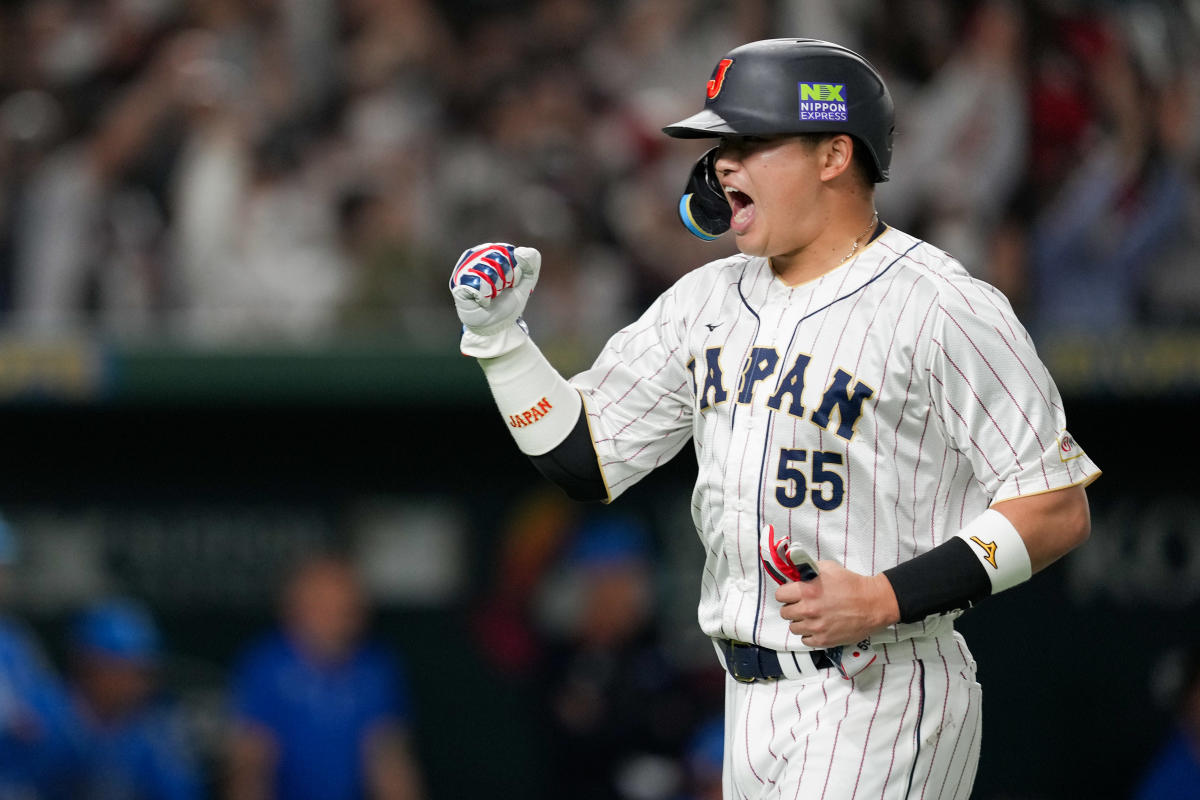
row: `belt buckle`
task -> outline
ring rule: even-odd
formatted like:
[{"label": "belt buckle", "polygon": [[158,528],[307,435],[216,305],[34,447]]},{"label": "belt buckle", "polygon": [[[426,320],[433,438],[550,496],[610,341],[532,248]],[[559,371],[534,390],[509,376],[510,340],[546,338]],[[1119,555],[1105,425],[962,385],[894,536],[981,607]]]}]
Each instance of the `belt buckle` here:
[{"label": "belt buckle", "polygon": [[761,679],[755,675],[744,675],[738,670],[742,659],[737,654],[739,649],[753,653],[754,661],[757,666],[757,655],[754,645],[729,639],[729,648],[726,659],[730,674],[737,682],[749,684]]}]

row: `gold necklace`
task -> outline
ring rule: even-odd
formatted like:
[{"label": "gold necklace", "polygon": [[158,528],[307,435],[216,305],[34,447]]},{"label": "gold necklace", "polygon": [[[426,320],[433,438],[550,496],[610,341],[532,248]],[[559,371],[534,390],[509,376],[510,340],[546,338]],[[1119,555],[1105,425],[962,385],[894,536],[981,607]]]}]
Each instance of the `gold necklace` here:
[{"label": "gold necklace", "polygon": [[874,229],[878,221],[878,213],[876,209],[873,214],[873,216],[867,227],[855,238],[849,251],[839,263],[838,267],[843,264],[855,254],[860,245],[860,240]]}]

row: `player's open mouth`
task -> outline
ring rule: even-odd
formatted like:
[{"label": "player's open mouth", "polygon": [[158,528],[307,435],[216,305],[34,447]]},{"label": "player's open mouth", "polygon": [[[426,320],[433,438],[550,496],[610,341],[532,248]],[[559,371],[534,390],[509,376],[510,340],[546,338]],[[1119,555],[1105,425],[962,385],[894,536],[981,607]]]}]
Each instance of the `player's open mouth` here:
[{"label": "player's open mouth", "polygon": [[724,187],[731,210],[731,228],[735,234],[740,234],[748,228],[754,216],[755,207],[753,199],[747,194],[739,190],[728,187]]}]

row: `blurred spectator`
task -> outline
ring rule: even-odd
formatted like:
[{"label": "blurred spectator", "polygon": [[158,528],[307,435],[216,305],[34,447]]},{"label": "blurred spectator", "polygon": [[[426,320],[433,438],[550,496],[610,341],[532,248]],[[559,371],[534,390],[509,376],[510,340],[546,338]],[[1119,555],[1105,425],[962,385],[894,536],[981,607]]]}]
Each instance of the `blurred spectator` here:
[{"label": "blurred spectator", "polygon": [[[17,620],[0,614],[0,799],[13,800],[24,798],[66,798],[71,796],[65,778],[79,751],[80,743],[76,735],[67,693],[32,637]],[[6,520],[0,519],[0,591],[7,591],[7,572],[16,558],[17,542]]]},{"label": "blurred spectator", "polygon": [[350,566],[338,557],[322,556],[303,562],[288,581],[282,601],[282,628],[249,648],[235,671],[233,685],[235,728],[232,735],[226,796],[233,800],[358,800],[413,800],[421,796],[419,774],[410,750],[410,710],[407,688],[396,662],[380,645],[363,639],[367,607],[359,582]]},{"label": "blurred spectator", "polygon": [[880,213],[890,222],[907,229],[919,228],[934,245],[955,253],[979,278],[992,279],[984,274],[987,243],[1022,175],[1028,131],[1022,45],[1024,34],[1020,8],[1010,0],[989,0],[979,5],[967,23],[964,40],[943,65],[901,106],[905,109],[897,122],[892,180],[879,186]]},{"label": "blurred spectator", "polygon": [[330,332],[334,313],[344,288],[345,267],[336,250],[336,220],[322,160],[322,128],[263,113],[261,103],[274,101],[271,91],[288,92],[290,87],[263,84],[276,72],[246,74],[236,61],[222,55],[223,40],[210,36],[206,48],[182,68],[187,80],[183,97],[186,131],[172,177],[172,202],[177,211],[175,247],[178,283],[188,332],[211,340],[251,335],[309,339]]},{"label": "blurred spectator", "polygon": [[556,621],[559,632],[546,661],[548,700],[553,747],[551,796],[603,800],[651,800],[672,798],[684,787],[684,771],[681,767],[690,732],[707,709],[702,694],[693,690],[688,676],[663,645],[654,625],[654,596],[650,542],[645,528],[633,518],[605,516],[583,522],[565,559],[559,581],[548,583],[543,594],[548,619]]},{"label": "blurred spectator", "polygon": [[1159,751],[1141,781],[1135,800],[1200,800],[1200,646],[1195,646],[1189,654],[1184,669],[1176,706],[1178,716],[1176,729]]},{"label": "blurred spectator", "polygon": [[1188,99],[1169,90],[1179,68],[1172,64],[1170,74],[1158,74],[1147,69],[1146,53],[1138,51],[1117,18],[1098,21],[1078,48],[1086,68],[1087,84],[1097,115],[1091,139],[1085,141],[1078,165],[1068,174],[1053,200],[1036,215],[1031,242],[1032,284],[1036,313],[1032,328],[1042,334],[1060,329],[1103,331],[1130,326],[1143,319],[1147,293],[1151,266],[1186,235],[1187,216],[1195,191],[1184,146],[1195,129],[1194,112],[1179,114]]},{"label": "blurred spectator", "polygon": [[411,0],[242,2],[26,0],[0,5],[0,303],[8,327],[50,335],[79,330],[144,338],[167,334],[220,343],[277,340],[304,344],[347,335],[450,350],[457,332],[443,320],[445,272],[467,242],[512,239],[544,249],[548,266],[538,290],[552,295],[528,321],[558,348],[555,359],[586,364],[604,336],[695,264],[730,254],[729,243],[703,244],[689,237],[675,219],[678,193],[699,150],[664,148],[659,127],[692,106],[701,88],[670,76],[694,75],[739,42],[772,36],[826,36],[862,49],[885,73],[907,115],[897,123],[893,179],[879,189],[882,215],[949,249],[1011,296],[1039,337],[1072,327],[1200,322],[1200,279],[1189,258],[1200,240],[1199,16],[1191,5],[1147,0],[1098,5],[1035,0],[750,2],[533,0],[523,3]]},{"label": "blurred spectator", "polygon": [[498,551],[490,561],[497,566],[488,570],[489,592],[473,605],[479,609],[470,619],[470,627],[482,654],[492,669],[508,677],[528,677],[545,655],[532,618],[538,590],[559,555],[575,521],[576,507],[555,487],[543,487],[518,502],[502,529]]},{"label": "blurred spectator", "polygon": [[71,633],[72,683],[84,746],[70,797],[82,800],[194,800],[202,796],[202,785],[194,752],[188,740],[180,711],[158,693],[158,672],[162,654],[159,634],[147,610],[127,599],[101,602],[82,611]]}]

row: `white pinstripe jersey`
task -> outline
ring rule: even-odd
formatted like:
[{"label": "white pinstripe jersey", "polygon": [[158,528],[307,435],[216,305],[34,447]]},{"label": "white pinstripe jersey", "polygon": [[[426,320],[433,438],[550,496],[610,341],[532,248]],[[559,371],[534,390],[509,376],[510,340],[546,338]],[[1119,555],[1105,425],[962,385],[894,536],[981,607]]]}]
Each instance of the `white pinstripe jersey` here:
[{"label": "white pinstripe jersey", "polygon": [[[704,633],[785,650],[806,649],[779,615],[774,590],[759,564],[760,526],[770,522],[813,554],[872,575],[929,550],[953,535],[992,502],[1090,482],[1100,471],[1066,432],[1063,405],[1057,389],[1003,294],[971,276],[946,252],[889,227],[853,260],[808,283],[789,287],[775,276],[764,258],[737,255],[705,265],[681,278],[634,323],[612,337],[593,366],[570,381],[581,392],[610,496],[615,497],[693,440],[699,467],[691,511],[706,554],[698,615]],[[950,626],[954,614],[894,628],[877,641],[899,640]]]}]

